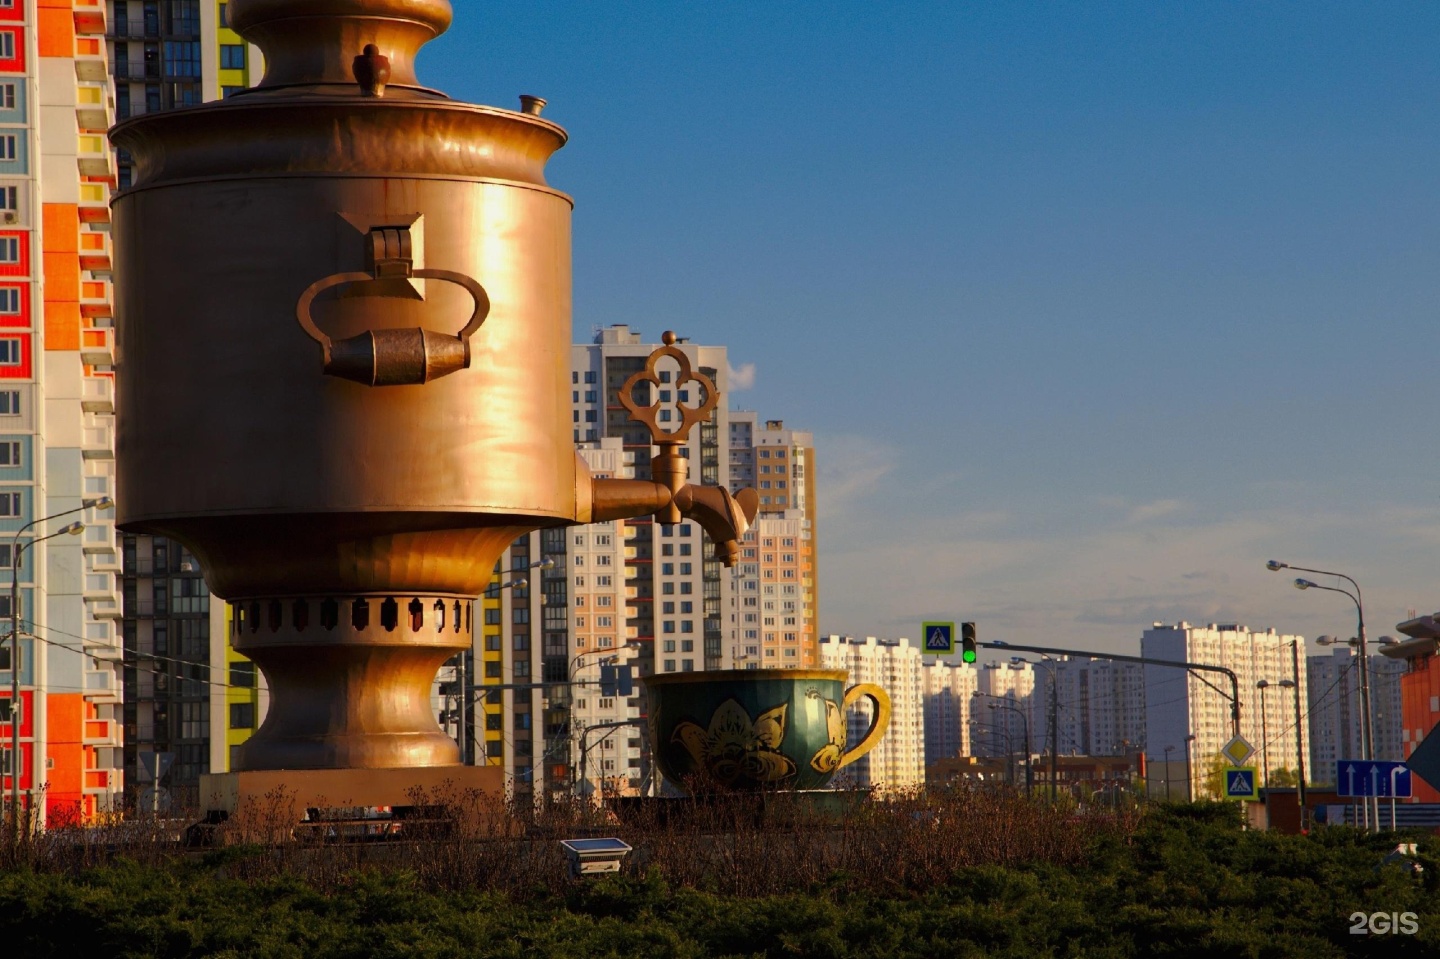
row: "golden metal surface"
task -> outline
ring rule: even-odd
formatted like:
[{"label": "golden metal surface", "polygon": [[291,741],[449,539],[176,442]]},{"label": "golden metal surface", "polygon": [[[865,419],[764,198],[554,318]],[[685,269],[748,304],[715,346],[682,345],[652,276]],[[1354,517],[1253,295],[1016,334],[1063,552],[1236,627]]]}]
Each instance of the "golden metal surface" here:
[{"label": "golden metal surface", "polygon": [[593,479],[573,448],[570,405],[571,200],[545,184],[544,163],[567,139],[563,129],[538,115],[544,100],[526,96],[521,112],[454,102],[417,84],[413,63],[418,47],[447,28],[452,10],[445,0],[231,0],[230,24],[266,53],[262,85],[207,105],[131,117],[110,134],[135,160],[134,184],[115,197],[118,522],[127,530],[172,536],[197,554],[214,593],[247,608],[278,609],[272,621],[236,636],[236,646],[258,662],[273,694],[267,721],[241,752],[241,769],[325,769],[445,766],[457,756],[429,709],[429,687],[441,662],[469,644],[468,634],[285,617],[293,604],[476,597],[508,543],[537,528],[654,513],[691,516],[703,524],[730,563],[759,500],[684,482],[683,464],[660,458],[656,482]]}]

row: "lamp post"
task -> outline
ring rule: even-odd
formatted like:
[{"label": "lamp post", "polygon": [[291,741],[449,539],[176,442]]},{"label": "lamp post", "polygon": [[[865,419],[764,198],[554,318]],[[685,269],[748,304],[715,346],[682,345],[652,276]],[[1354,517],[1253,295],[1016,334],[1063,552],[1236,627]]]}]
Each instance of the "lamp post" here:
[{"label": "lamp post", "polygon": [[1013,784],[1013,751],[1011,745],[1010,731],[1006,725],[983,723],[974,719],[966,719],[966,724],[970,726],[1000,731],[1005,740],[1005,748],[1007,777]]},{"label": "lamp post", "polygon": [[75,535],[83,532],[84,524],[78,521],[68,524],[55,532],[34,538],[23,544],[19,542],[20,536],[29,529],[47,521],[80,512],[88,508],[105,509],[113,506],[113,499],[106,497],[83,500],[80,506],[33,520],[19,528],[12,536],[11,557],[12,580],[10,593],[11,697],[11,807],[12,833],[17,842],[19,837],[21,759],[19,730],[20,726],[20,663],[19,648],[20,626],[19,581],[18,575],[22,553],[39,542],[62,535]]},{"label": "lamp post", "polygon": [[1172,745],[1166,745],[1163,749],[1166,767],[1165,772],[1165,790],[1167,804],[1171,799],[1171,793],[1170,782],[1171,778],[1170,769],[1170,754],[1175,747]]},{"label": "lamp post", "polygon": [[1266,699],[1265,692],[1271,684],[1266,679],[1261,679],[1255,684],[1260,693],[1262,724],[1261,750],[1262,756],[1262,781],[1268,789],[1268,718],[1266,710]]},{"label": "lamp post", "polygon": [[1292,666],[1295,678],[1279,680],[1279,687],[1292,689],[1295,715],[1297,774],[1297,797],[1299,805],[1300,821],[1302,831],[1305,827],[1306,793],[1306,770],[1304,758],[1304,744],[1305,740],[1301,708],[1298,663],[1298,640],[1291,642],[1292,652]]},{"label": "lamp post", "polygon": [[1186,736],[1184,741],[1186,769],[1187,793],[1187,802],[1194,802],[1193,787],[1192,762],[1192,744],[1196,739],[1195,735],[1191,734]]},{"label": "lamp post", "polygon": [[[1266,568],[1274,572],[1283,569],[1335,577],[1346,580],[1354,588],[1354,592],[1338,587],[1323,586],[1302,578],[1294,579],[1294,585],[1297,589],[1304,590],[1313,588],[1340,593],[1351,599],[1357,610],[1357,631],[1359,662],[1359,675],[1361,706],[1361,737],[1362,759],[1371,762],[1374,758],[1374,746],[1369,684],[1368,655],[1364,617],[1362,592],[1357,582],[1346,574],[1330,571],[1293,566],[1276,560],[1269,560]],[[1378,798],[1370,797],[1365,802],[1366,817],[1372,831],[1378,831]]]},{"label": "lamp post", "polygon": [[[1032,664],[1042,666],[1049,675],[1050,685],[1049,733],[1050,745],[1050,797],[1052,804],[1057,800],[1058,762],[1058,684],[1055,669],[1056,662],[1047,654],[1042,654],[1041,662]],[[1012,657],[1012,663],[1030,663],[1021,657]]]},{"label": "lamp post", "polygon": [[1032,746],[1028,720],[1023,710],[1005,699],[981,692],[976,690],[974,696],[987,696],[998,701],[986,705],[991,709],[1004,709],[1012,711],[1019,715],[1022,723],[1023,739],[1026,758],[1026,792],[1027,798],[1031,796],[1033,792]]}]

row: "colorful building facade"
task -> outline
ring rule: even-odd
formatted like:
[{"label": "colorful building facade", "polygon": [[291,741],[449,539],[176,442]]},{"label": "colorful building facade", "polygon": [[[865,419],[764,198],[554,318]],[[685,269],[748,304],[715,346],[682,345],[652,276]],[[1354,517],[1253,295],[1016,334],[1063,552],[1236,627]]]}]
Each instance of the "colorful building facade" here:
[{"label": "colorful building facade", "polygon": [[[8,593],[0,603],[0,630],[9,638],[11,617],[20,624],[18,652],[7,646],[0,658],[0,696],[8,700],[12,669],[19,667],[20,756],[11,755],[11,726],[0,721],[0,782],[9,794],[16,773],[23,801],[39,825],[85,821],[117,805],[125,785],[120,763],[120,602],[116,578],[120,567],[114,528],[107,512],[83,505],[113,495],[114,359],[108,198],[115,181],[114,159],[104,135],[114,116],[105,40],[107,18],[104,0],[15,0],[0,4],[0,541],[0,557],[18,582],[18,610]],[[76,520],[85,525],[70,536],[60,532]],[[0,715],[13,720],[8,702]]]}]

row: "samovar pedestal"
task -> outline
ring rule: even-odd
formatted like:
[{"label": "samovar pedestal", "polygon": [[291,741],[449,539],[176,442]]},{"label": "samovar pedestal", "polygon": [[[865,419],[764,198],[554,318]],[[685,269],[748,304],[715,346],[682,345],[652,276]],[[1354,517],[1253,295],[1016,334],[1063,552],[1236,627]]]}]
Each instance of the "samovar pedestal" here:
[{"label": "samovar pedestal", "polygon": [[460,766],[459,746],[438,727],[433,714],[432,689],[435,675],[444,662],[472,647],[473,607],[470,598],[452,595],[378,594],[295,596],[233,602],[231,645],[256,663],[269,682],[270,705],[263,726],[238,749],[235,772],[205,777],[201,795],[205,809],[233,813],[243,806],[261,807],[279,802],[297,809],[413,805],[448,791],[453,799],[470,790],[499,794],[504,791],[501,768]]},{"label": "samovar pedestal", "polygon": [[362,769],[261,770],[200,775],[200,809],[209,815],[219,811],[233,817],[242,811],[256,820],[274,820],[270,825],[281,826],[300,822],[308,809],[326,810],[424,805],[467,800],[472,794],[499,799],[505,795],[504,770],[497,766],[446,765],[414,768]]}]

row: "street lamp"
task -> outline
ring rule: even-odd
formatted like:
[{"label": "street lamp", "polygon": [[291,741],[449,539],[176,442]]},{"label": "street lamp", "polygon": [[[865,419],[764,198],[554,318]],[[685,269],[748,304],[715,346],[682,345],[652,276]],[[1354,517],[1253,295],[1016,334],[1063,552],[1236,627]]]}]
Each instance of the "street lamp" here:
[{"label": "street lamp", "polygon": [[23,552],[41,541],[63,535],[77,535],[85,530],[82,522],[73,522],[52,533],[34,538],[22,545],[18,540],[24,532],[41,523],[88,509],[107,509],[113,507],[113,501],[108,495],[93,499],[83,499],[80,506],[33,520],[19,528],[12,536],[11,555],[12,580],[10,597],[11,693],[11,812],[13,833],[17,841],[19,833],[21,760],[19,728],[20,688],[20,658],[19,654],[20,618],[18,573]]},{"label": "street lamp", "polygon": [[1186,736],[1184,741],[1186,769],[1187,791],[1187,802],[1194,802],[1193,787],[1192,762],[1191,750],[1192,752],[1192,744],[1196,739],[1194,733]]},{"label": "street lamp", "polygon": [[[1058,684],[1055,669],[1055,661],[1047,654],[1042,654],[1041,662],[1032,664],[1042,666],[1049,675],[1050,685],[1050,705],[1048,725],[1049,726],[1051,754],[1050,761],[1050,796],[1052,804],[1057,799],[1058,761]],[[1011,663],[1031,663],[1022,657],[1011,657]]]},{"label": "street lamp", "polygon": [[1004,709],[1012,711],[1019,715],[1022,723],[1023,737],[1026,760],[1026,792],[1027,798],[1033,794],[1033,788],[1032,745],[1028,721],[1024,711],[1004,698],[991,695],[977,690],[973,695],[977,697],[986,696],[998,701],[986,705],[991,709]]},{"label": "street lamp", "polygon": [[1262,731],[1261,744],[1263,783],[1268,790],[1268,718],[1266,710],[1266,702],[1265,691],[1271,685],[1268,680],[1262,679],[1256,683],[1256,687],[1260,692],[1262,719]]},{"label": "street lamp", "polygon": [[[1374,744],[1370,697],[1368,658],[1362,592],[1357,582],[1346,574],[1330,571],[1292,566],[1276,560],[1269,560],[1266,565],[1271,572],[1285,569],[1345,579],[1354,588],[1354,592],[1338,587],[1323,586],[1302,578],[1295,579],[1293,585],[1302,591],[1312,588],[1341,593],[1351,599],[1357,610],[1360,697],[1361,701],[1361,737],[1362,759],[1371,762],[1374,758]],[[1378,798],[1372,797],[1365,801],[1366,817],[1371,820],[1371,831],[1378,831]]]},{"label": "street lamp", "polygon": [[1170,766],[1170,754],[1175,747],[1172,745],[1167,745],[1163,747],[1166,768],[1165,773],[1165,785],[1166,799],[1167,803],[1171,801],[1170,779],[1171,781]]}]

